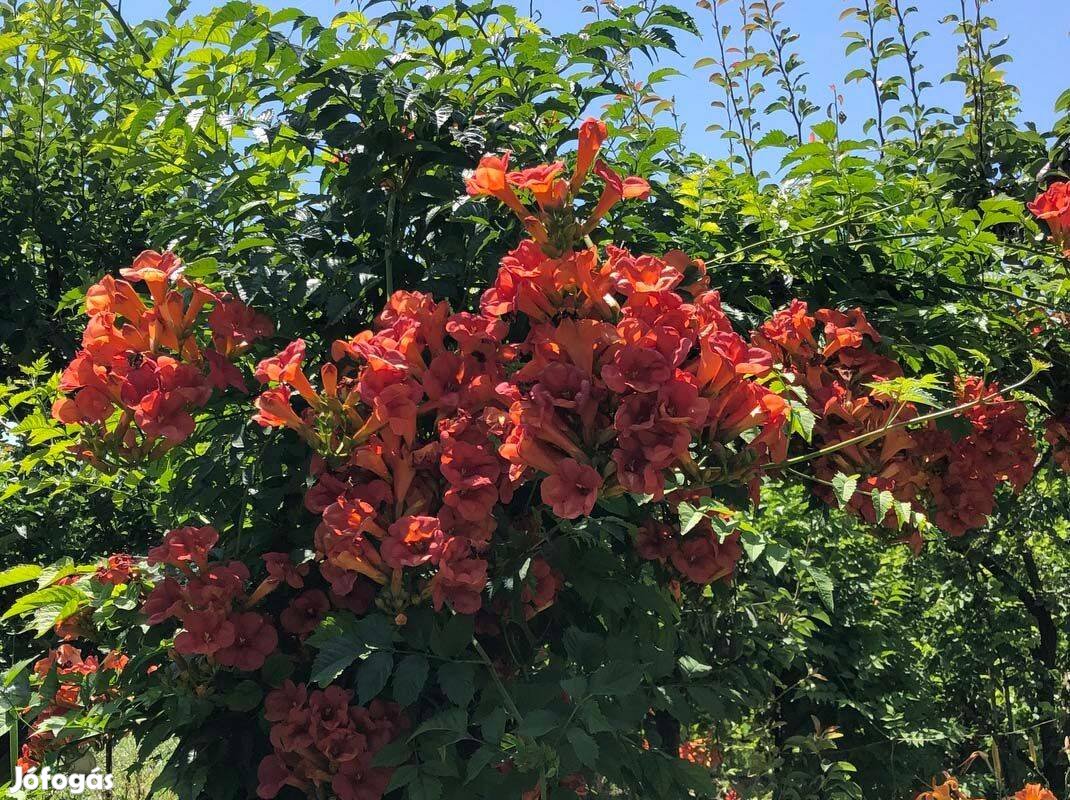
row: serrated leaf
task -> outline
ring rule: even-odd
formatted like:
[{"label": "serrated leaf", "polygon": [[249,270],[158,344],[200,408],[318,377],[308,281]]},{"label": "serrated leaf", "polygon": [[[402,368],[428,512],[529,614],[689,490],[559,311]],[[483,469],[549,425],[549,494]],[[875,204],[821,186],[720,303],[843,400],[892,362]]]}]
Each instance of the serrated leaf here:
[{"label": "serrated leaf", "polygon": [[502,738],[506,726],[507,718],[507,713],[504,708],[498,707],[485,717],[480,724],[481,731],[485,740],[493,744],[497,744]]},{"label": "serrated leaf", "polygon": [[467,730],[468,724],[468,717],[465,709],[454,707],[438,713],[420,725],[408,740],[412,741],[424,733],[440,731],[452,731],[463,735]]},{"label": "serrated leaf", "polygon": [[523,737],[537,737],[542,736],[556,728],[561,720],[559,715],[548,710],[540,709],[526,713],[517,729],[517,735]]},{"label": "serrated leaf", "polygon": [[572,746],[573,750],[580,762],[589,768],[595,767],[599,754],[599,749],[597,744],[591,736],[580,728],[572,727],[566,733],[566,738]]},{"label": "serrated leaf", "polygon": [[263,699],[263,690],[254,680],[242,680],[222,698],[230,710],[241,712],[248,712],[258,707]]},{"label": "serrated leaf", "polygon": [[871,491],[871,497],[875,514],[875,518],[878,524],[882,523],[894,503],[894,496],[887,490],[882,491],[875,489]]},{"label": "serrated leaf", "polygon": [[447,662],[438,669],[437,679],[440,686],[450,701],[461,707],[467,707],[471,701],[474,693],[474,667],[470,664],[458,662]]},{"label": "serrated leaf", "polygon": [[27,564],[25,565],[18,565],[10,567],[0,572],[0,588],[37,579],[42,572],[42,567],[35,565]]},{"label": "serrated leaf", "polygon": [[415,765],[410,764],[399,767],[394,771],[386,790],[388,794],[393,790],[402,788],[408,785],[417,775],[418,769]]},{"label": "serrated leaf", "polygon": [[393,670],[394,661],[392,653],[379,651],[372,653],[359,664],[357,671],[357,688],[360,705],[365,705],[377,696],[385,687]]},{"label": "serrated leaf", "polygon": [[633,664],[617,661],[599,668],[591,677],[589,688],[590,693],[594,695],[625,695],[635,691],[640,685],[642,678],[642,673],[639,667]]},{"label": "serrated leaf", "polygon": [[0,619],[7,619],[14,616],[23,615],[44,607],[54,607],[57,614],[71,604],[80,605],[88,601],[85,593],[76,587],[67,585],[61,586],[51,586],[35,591],[16,600]]},{"label": "serrated leaf", "polygon": [[426,682],[429,671],[429,663],[427,658],[420,654],[409,654],[402,659],[394,673],[392,681],[392,689],[394,700],[402,706],[409,706],[417,700]]},{"label": "serrated leaf", "polygon": [[790,551],[786,546],[776,543],[770,543],[766,545],[765,556],[767,562],[775,575],[779,574],[787,564],[790,557]]},{"label": "serrated leaf", "polygon": [[857,489],[859,475],[847,475],[838,472],[832,479],[833,488],[838,502],[841,509],[847,506],[853,497]]},{"label": "serrated leaf", "polygon": [[467,761],[465,783],[467,784],[476,778],[483,770],[488,765],[500,757],[502,752],[496,748],[483,746],[472,755]]},{"label": "serrated leaf", "polygon": [[757,531],[746,529],[741,532],[740,538],[740,542],[749,561],[753,563],[760,557],[766,546],[766,540]]},{"label": "serrated leaf", "polygon": [[831,613],[835,611],[833,594],[834,584],[830,576],[823,570],[817,567],[811,566],[806,570],[813,580],[819,596],[824,604]]},{"label": "serrated leaf", "polygon": [[310,680],[324,686],[336,679],[340,673],[359,658],[366,654],[369,650],[358,630],[355,618],[350,615],[328,615],[307,640],[307,644],[318,651],[312,665]]},{"label": "serrated leaf", "polygon": [[706,514],[701,510],[690,504],[682,501],[677,508],[679,518],[681,535],[685,535],[693,529],[706,518]]}]

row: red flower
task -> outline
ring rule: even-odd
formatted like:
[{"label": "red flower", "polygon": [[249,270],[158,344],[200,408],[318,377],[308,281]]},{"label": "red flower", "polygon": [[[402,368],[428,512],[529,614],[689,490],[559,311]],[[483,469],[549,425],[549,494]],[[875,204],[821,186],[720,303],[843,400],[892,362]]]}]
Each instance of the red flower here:
[{"label": "red flower", "polygon": [[311,590],[303,593],[293,600],[287,609],[282,612],[280,619],[283,629],[291,633],[302,637],[310,633],[315,629],[326,614],[330,607],[327,596],[320,590]]},{"label": "red flower", "polygon": [[559,161],[550,164],[546,164],[507,174],[508,183],[514,186],[531,191],[537,202],[544,208],[557,208],[564,202],[569,187],[564,181],[557,178],[564,168],[564,163]]},{"label": "red flower", "polygon": [[287,427],[302,432],[308,428],[294,410],[290,402],[291,394],[290,389],[284,385],[280,385],[274,388],[266,390],[255,400],[254,404],[258,412],[252,419],[264,427]]},{"label": "red flower", "polygon": [[208,552],[217,544],[219,533],[212,526],[196,527],[188,526],[170,531],[165,535],[163,544],[151,549],[148,553],[147,560],[149,565],[162,564],[183,567],[194,564],[203,569],[207,566]]},{"label": "red flower", "polygon": [[230,647],[234,642],[236,633],[234,625],[222,613],[211,611],[191,612],[184,617],[183,623],[186,628],[175,637],[175,650],[184,655],[198,654],[203,655],[212,655],[222,649]]},{"label": "red flower", "polygon": [[304,578],[309,572],[308,564],[294,565],[288,553],[272,552],[262,555],[269,577],[280,583],[284,583],[293,588],[298,589],[302,588],[304,584]]},{"label": "red flower", "polygon": [[263,758],[258,767],[257,774],[258,783],[257,796],[263,800],[270,800],[276,797],[283,787],[293,779],[293,774],[282,758],[276,754],[271,754]]},{"label": "red flower", "polygon": [[307,705],[308,695],[307,690],[304,684],[298,685],[287,678],[278,688],[273,690],[266,695],[264,706],[265,718],[270,722],[280,722],[296,717],[301,718]]},{"label": "red flower", "polygon": [[647,349],[629,345],[619,349],[611,362],[602,367],[602,377],[608,387],[615,392],[624,393],[630,390],[640,392],[655,392],[673,377],[673,369],[661,353],[654,349]]},{"label": "red flower", "polygon": [[558,464],[555,472],[543,480],[541,487],[541,495],[543,502],[551,506],[554,514],[564,519],[573,519],[590,514],[593,509],[603,482],[601,475],[592,467],[579,463],[571,458],[564,458]]},{"label": "red flower", "polygon": [[494,482],[485,477],[477,476],[452,485],[445,493],[443,497],[445,504],[454,509],[463,519],[473,522],[480,522],[489,516],[494,505],[499,499],[498,491]]},{"label": "red flower", "polygon": [[302,365],[305,357],[306,345],[302,339],[296,339],[276,356],[263,360],[256,366],[255,377],[262,383],[271,383],[286,384],[295,389],[308,403],[315,405],[320,399],[303,372]]},{"label": "red flower", "polygon": [[269,655],[273,653],[278,643],[278,638],[275,628],[263,615],[252,612],[233,614],[229,619],[234,629],[234,638],[232,644],[219,650],[216,654],[217,661],[224,666],[229,666],[244,671],[254,671],[262,666]]},{"label": "red flower", "polygon": [[94,574],[94,579],[100,583],[104,584],[117,585],[129,583],[133,576],[134,564],[133,558],[126,554],[115,554],[108,557],[106,565],[99,567]]},{"label": "red flower", "polygon": [[78,391],[73,398],[61,397],[54,402],[52,409],[52,417],[67,424],[92,423],[104,422],[110,417],[115,405],[106,393],[95,387],[89,386]]},{"label": "red flower", "polygon": [[665,562],[671,558],[677,547],[677,541],[674,531],[668,525],[648,519],[640,525],[637,532],[635,544],[637,552],[644,560]]},{"label": "red flower", "polygon": [[416,567],[426,563],[436,563],[438,559],[445,541],[440,521],[437,517],[406,515],[390,525],[388,538],[383,541],[380,550],[383,559],[391,568]]},{"label": "red flower", "polygon": [[481,594],[486,584],[488,567],[487,562],[481,559],[466,558],[450,562],[444,561],[440,563],[438,571],[432,580],[432,597],[435,609],[440,610],[446,601],[458,614],[473,614],[481,608]]},{"label": "red flower", "polygon": [[577,192],[586,178],[597,156],[598,152],[608,135],[605,123],[595,118],[588,118],[581,123],[578,133],[578,144],[576,165],[571,181],[571,189],[573,193]]},{"label": "red flower", "polygon": [[99,667],[103,670],[111,670],[117,673],[121,673],[129,662],[129,656],[115,650],[109,651]]},{"label": "red flower", "polygon": [[219,295],[216,305],[208,316],[208,324],[212,334],[213,345],[217,351],[225,357],[244,351],[257,340],[272,335],[274,331],[274,325],[269,318],[256,312],[241,301],[228,294]]},{"label": "red flower", "polygon": [[1027,206],[1030,212],[1039,219],[1045,222],[1049,229],[1053,242],[1063,250],[1065,254],[1070,255],[1070,182],[1054,182],[1048,186],[1046,190]]},{"label": "red flower", "polygon": [[340,687],[332,685],[321,691],[315,691],[310,695],[309,708],[313,726],[317,731],[317,736],[348,726],[349,720],[349,703],[352,698],[352,693]]},{"label": "red flower", "polygon": [[156,585],[143,603],[142,610],[148,617],[147,621],[148,625],[154,625],[180,613],[185,604],[184,595],[181,585],[169,576]]},{"label": "red flower", "polygon": [[605,182],[605,186],[597,204],[583,227],[583,232],[589,233],[613,206],[622,200],[634,199],[645,200],[649,197],[650,191],[649,183],[641,177],[631,176],[623,179],[600,159],[595,165],[595,173]]},{"label": "red flower", "polygon": [[355,759],[345,762],[331,780],[331,788],[339,800],[380,800],[388,787],[392,773],[390,769],[371,767],[371,757]]},{"label": "red flower", "polygon": [[170,252],[161,253],[151,250],[145,250],[135,258],[131,267],[120,269],[120,275],[132,282],[144,281],[149,289],[158,305],[162,299],[163,290],[168,281],[180,275],[182,270],[182,263],[174,253]]},{"label": "red flower", "polygon": [[519,201],[510,187],[507,179],[509,160],[509,153],[505,153],[500,156],[485,154],[471,175],[465,179],[467,193],[472,197],[485,196],[493,196],[505,204],[522,219],[529,217],[529,212]]},{"label": "red flower", "polygon": [[305,356],[306,348],[304,340],[299,338],[290,343],[285,349],[275,356],[260,361],[255,371],[255,377],[262,383],[291,383],[299,372]]},{"label": "red flower", "polygon": [[563,577],[557,572],[543,558],[536,558],[531,563],[524,587],[521,592],[521,601],[525,604],[524,613],[525,619],[530,619],[539,613],[552,606],[563,584]]},{"label": "red flower", "polygon": [[738,534],[732,533],[722,543],[711,529],[692,534],[685,538],[670,558],[672,563],[681,574],[693,583],[708,584],[718,580],[729,580],[742,553]]},{"label": "red flower", "polygon": [[214,389],[222,391],[231,386],[243,394],[248,392],[242,373],[222,353],[210,349],[203,352],[209,366],[208,383]]}]

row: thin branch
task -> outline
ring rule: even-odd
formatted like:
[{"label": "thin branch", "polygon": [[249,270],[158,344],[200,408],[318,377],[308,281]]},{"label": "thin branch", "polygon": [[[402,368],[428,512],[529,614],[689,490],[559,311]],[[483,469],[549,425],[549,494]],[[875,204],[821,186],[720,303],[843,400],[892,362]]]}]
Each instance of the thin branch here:
[{"label": "thin branch", "polygon": [[747,245],[718,257],[720,261],[726,260],[762,247],[781,242],[789,241],[840,227],[849,222],[883,214],[909,203],[911,199],[906,199],[896,203],[857,215],[842,217],[832,222],[813,228],[786,235],[764,240]]},{"label": "thin branch", "polygon": [[892,431],[952,416],[997,399],[1004,393],[1008,393],[1023,386],[1039,374],[1040,369],[1032,369],[1028,375],[1015,383],[989,395],[977,398],[951,408],[943,409],[883,427],[878,430],[862,434],[825,447],[812,453],[803,454],[771,466],[767,469],[783,469],[807,462],[855,445],[865,444],[882,438]]}]

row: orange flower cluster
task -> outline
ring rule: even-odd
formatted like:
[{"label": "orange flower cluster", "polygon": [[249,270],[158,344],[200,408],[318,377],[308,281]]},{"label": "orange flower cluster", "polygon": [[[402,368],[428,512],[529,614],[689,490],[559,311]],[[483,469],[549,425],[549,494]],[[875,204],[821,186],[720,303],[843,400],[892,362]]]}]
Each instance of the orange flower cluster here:
[{"label": "orange flower cluster", "polygon": [[859,308],[846,313],[822,308],[811,316],[804,302],[796,301],[761,327],[752,342],[770,352],[806,391],[809,405],[817,418],[813,436],[815,445],[825,448],[872,433],[873,437],[856,442],[816,460],[814,474],[826,483],[817,492],[831,504],[836,499],[827,484],[838,473],[859,475],[858,488],[847,506],[871,524],[895,525],[896,515],[892,509],[879,521],[871,493],[889,491],[896,500],[910,503],[918,512],[930,512],[939,527],[955,537],[983,525],[994,510],[996,487],[1003,482],[1020,492],[1032,475],[1037,452],[1025,420],[1025,406],[998,395],[998,387],[973,377],[956,382],[956,405],[978,402],[960,415],[967,423],[968,433],[957,440],[932,422],[913,430],[887,427],[919,416],[914,404],[896,400],[892,393],[878,391],[882,382],[903,376],[898,363],[874,351],[880,338]]},{"label": "orange flower cluster", "polygon": [[108,698],[106,693],[100,693],[101,682],[96,677],[103,674],[116,675],[122,672],[129,660],[127,656],[118,652],[109,652],[102,661],[93,655],[86,656],[76,647],[66,643],[60,645],[34,664],[33,673],[37,680],[42,682],[51,675],[55,675],[56,683],[55,690],[48,705],[39,711],[30,725],[32,732],[22,746],[18,764],[24,771],[39,765],[45,752],[56,745],[55,734],[50,731],[35,730],[47,719],[63,715],[76,708],[82,708]]},{"label": "orange flower cluster", "polygon": [[157,583],[142,605],[149,625],[155,625],[172,618],[179,619],[181,629],[175,638],[175,650],[184,656],[201,655],[221,665],[244,671],[253,671],[260,668],[277,647],[278,635],[272,620],[267,616],[248,609],[279,584],[270,577],[259,590],[247,596],[245,589],[251,574],[245,564],[238,561],[209,563],[209,553],[219,538],[217,531],[207,526],[202,528],[187,527],[174,530],[166,535],[163,543],[149,551],[148,565],[160,564],[171,568],[177,577],[167,576]]},{"label": "orange flower cluster", "polygon": [[[560,176],[566,166],[560,161],[516,171],[509,171],[510,153],[485,156],[466,181],[467,192],[471,197],[489,196],[497,198],[518,216],[535,243],[546,253],[557,256],[569,253],[579,239],[593,231],[613,206],[623,200],[647,199],[651,189],[647,180],[636,176],[622,177],[597,156],[607,137],[607,127],[602,121],[592,118],[584,121],[579,128],[576,164],[571,177],[567,180]],[[580,194],[589,175],[592,171],[602,180],[603,187],[595,204],[585,219],[577,219],[573,202]],[[515,193],[518,189],[536,203],[536,210],[529,209]]]},{"label": "orange flower cluster", "polygon": [[[662,500],[669,475],[682,471],[699,481],[744,483],[786,452],[787,402],[759,380],[770,373],[771,358],[734,331],[701,264],[676,251],[665,256],[635,255],[619,247],[575,247],[575,240],[618,200],[647,193],[645,181],[620,178],[596,157],[605,127],[591,119],[581,129],[577,172],[566,182],[558,164],[508,173],[506,156],[485,158],[468,183],[469,193],[494,195],[510,206],[536,235],[505,256],[495,282],[482,296],[479,313],[456,312],[427,295],[400,291],[390,298],[374,329],[334,343],[331,362],[321,367],[317,391],[304,371],[305,345],[300,339],[257,367],[256,376],[270,387],[256,399],[258,423],[297,430],[322,456],[307,506],[323,516],[314,543],[336,595],[343,597],[369,580],[380,587],[380,605],[399,611],[421,597],[470,615],[480,609],[488,576],[487,551],[496,526],[496,509],[525,485],[538,480],[542,502],[560,519],[590,516],[598,498],[631,492]],[[740,549],[734,540],[722,543],[710,531],[686,541],[675,556],[682,574],[706,583],[730,574]],[[560,583],[548,565],[536,560],[525,595],[528,615],[549,607]],[[570,204],[592,165],[605,184],[592,216],[578,223]],[[532,193],[539,209],[529,213],[513,189]]]},{"label": "orange flower cluster", "polygon": [[367,708],[351,704],[352,692],[332,684],[321,690],[311,690],[305,685],[286,680],[283,685],[267,694],[264,707],[265,717],[271,726],[270,737],[274,752],[262,759],[258,769],[258,797],[267,800],[274,797],[286,786],[292,786],[305,792],[308,796],[323,797],[327,786],[339,800],[378,800],[386,791],[395,770],[373,765],[375,756],[395,738],[409,729],[409,721],[398,705],[374,699]]},{"label": "orange flower cluster", "polygon": [[[195,428],[191,411],[205,405],[214,391],[232,387],[245,392],[243,376],[231,362],[255,340],[272,332],[272,322],[229,295],[215,293],[202,284],[182,278],[182,264],[174,254],[145,251],[127,268],[119,271],[126,281],[107,276],[89,288],[84,302],[89,321],[83,335],[82,347],[64,371],[60,381],[61,396],[55,401],[51,414],[61,422],[84,426],[78,453],[104,470],[111,454],[127,459],[154,458],[187,439]],[[200,315],[209,304],[215,305],[208,318],[212,346],[198,343]],[[134,288],[137,283],[145,283],[152,302],[148,302]]]},{"label": "orange flower cluster", "polygon": [[719,768],[723,761],[722,753],[710,735],[689,740],[680,744],[679,749],[679,757],[683,759],[712,770]]},{"label": "orange flower cluster", "polygon": [[[946,773],[943,782],[939,783],[934,779],[931,784],[931,788],[916,795],[915,800],[970,800],[970,794],[962,789],[957,779]],[[1054,794],[1040,784],[1031,783],[1026,785],[1013,795],[1013,800],[1057,800]]]},{"label": "orange flower cluster", "polygon": [[1053,243],[1061,249],[1066,256],[1070,257],[1070,182],[1061,181],[1050,184],[1044,192],[1039,195],[1027,206],[1030,212],[1038,219],[1044,222],[1048,227]]}]

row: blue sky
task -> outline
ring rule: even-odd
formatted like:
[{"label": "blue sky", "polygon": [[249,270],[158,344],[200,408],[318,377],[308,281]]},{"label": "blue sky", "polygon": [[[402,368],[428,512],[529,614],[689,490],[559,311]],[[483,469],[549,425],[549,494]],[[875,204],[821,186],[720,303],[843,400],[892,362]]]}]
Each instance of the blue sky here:
[{"label": "blue sky", "polygon": [[[1013,62],[1005,66],[1010,81],[1021,87],[1022,119],[1034,122],[1044,131],[1054,122],[1054,101],[1070,84],[1070,0],[994,0],[986,8],[999,22],[999,36],[1011,37],[1005,51],[1013,56]],[[785,22],[801,36],[797,46],[810,73],[806,80],[810,97],[824,106],[831,96],[830,84],[836,84],[845,98],[849,128],[857,132],[865,119],[873,114],[869,85],[842,86],[843,75],[864,63],[861,51],[845,57],[844,23],[839,21],[840,12],[849,4],[841,0],[786,0],[781,13]],[[692,69],[697,59],[715,52],[710,13],[694,6],[693,0],[676,0],[678,6],[694,12],[706,39],[684,36],[679,37],[680,56],[668,57],[661,64],[679,69],[684,76],[673,79],[663,94],[675,96],[689,147],[711,155],[723,154],[727,146],[716,135],[704,132],[708,123],[722,120],[723,113],[708,106],[718,90],[706,80],[708,72]],[[940,19],[959,8],[959,0],[912,0],[919,9],[912,24],[933,34],[919,44],[921,62],[926,66],[922,77],[935,85],[924,98],[928,104],[956,110],[961,106],[961,86],[939,83],[955,66],[955,42],[949,26],[939,24]],[[593,17],[580,11],[599,0],[530,0],[543,25],[555,32],[573,30]],[[354,7],[350,3],[319,0],[294,1],[263,0],[265,5],[276,8],[298,5],[307,13],[326,19]],[[132,21],[165,14],[168,0],[139,0],[126,6],[125,12]],[[200,13],[216,4],[209,0],[191,0],[190,12]],[[791,121],[784,117],[764,127],[785,126]],[[514,0],[515,5],[527,12],[529,0]],[[723,8],[726,13],[737,6],[734,1]]]}]

